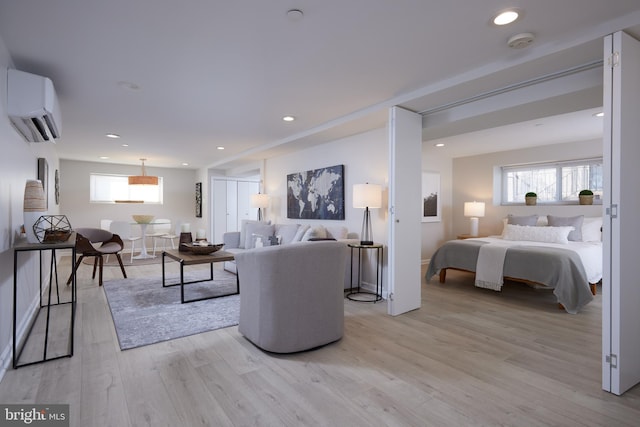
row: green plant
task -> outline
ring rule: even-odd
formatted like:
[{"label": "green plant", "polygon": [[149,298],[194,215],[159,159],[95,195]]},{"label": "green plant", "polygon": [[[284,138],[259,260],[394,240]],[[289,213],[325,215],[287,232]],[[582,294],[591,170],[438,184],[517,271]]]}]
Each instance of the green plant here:
[{"label": "green plant", "polygon": [[579,192],[579,196],[584,196],[593,195],[593,192],[590,190],[586,189]]},{"label": "green plant", "polygon": [[525,197],[537,197],[537,194],[534,192],[527,192],[525,195]]}]

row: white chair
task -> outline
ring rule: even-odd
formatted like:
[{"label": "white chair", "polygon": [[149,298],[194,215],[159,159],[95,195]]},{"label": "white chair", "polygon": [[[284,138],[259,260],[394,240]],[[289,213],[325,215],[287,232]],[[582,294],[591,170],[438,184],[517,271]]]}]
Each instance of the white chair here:
[{"label": "white chair", "polygon": [[157,219],[151,223],[151,230],[147,233],[147,237],[152,237],[153,249],[153,254],[155,257],[157,245],[158,238],[162,240],[163,244],[162,248],[165,249],[167,240],[169,240],[173,249],[175,249],[175,244],[174,239],[178,237],[172,230],[172,225],[170,219]]},{"label": "white chair", "polygon": [[133,257],[135,250],[135,242],[141,239],[141,236],[134,236],[132,233],[132,228],[130,223],[125,221],[112,221],[110,227],[110,231],[114,234],[118,234],[125,243],[127,241],[131,243],[131,249],[130,262],[133,263]]}]

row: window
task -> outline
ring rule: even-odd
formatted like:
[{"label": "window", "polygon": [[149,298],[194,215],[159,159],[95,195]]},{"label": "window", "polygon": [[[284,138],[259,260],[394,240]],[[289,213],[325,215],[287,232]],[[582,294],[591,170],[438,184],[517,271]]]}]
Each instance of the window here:
[{"label": "window", "polygon": [[148,185],[128,185],[128,175],[118,175],[98,174],[92,173],[90,176],[90,203],[114,203],[117,201],[141,201],[152,204],[163,204],[163,177],[158,177],[158,186]]},{"label": "window", "polygon": [[571,204],[578,201],[578,195],[581,190],[588,189],[592,190],[597,201],[601,199],[603,188],[603,181],[602,158],[562,162],[546,163],[502,167],[502,204],[523,203],[527,192],[536,192],[538,203]]}]

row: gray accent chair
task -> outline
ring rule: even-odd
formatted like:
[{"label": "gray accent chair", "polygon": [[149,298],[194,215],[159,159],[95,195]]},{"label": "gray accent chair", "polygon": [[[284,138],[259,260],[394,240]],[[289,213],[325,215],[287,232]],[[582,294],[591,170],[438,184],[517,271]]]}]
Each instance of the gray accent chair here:
[{"label": "gray accent chair", "polygon": [[338,241],[316,241],[246,250],[235,255],[240,285],[240,307],[239,332],[259,348],[273,353],[292,353],[311,349],[342,339],[344,327],[344,304],[343,275],[346,261],[344,255],[346,244]]}]

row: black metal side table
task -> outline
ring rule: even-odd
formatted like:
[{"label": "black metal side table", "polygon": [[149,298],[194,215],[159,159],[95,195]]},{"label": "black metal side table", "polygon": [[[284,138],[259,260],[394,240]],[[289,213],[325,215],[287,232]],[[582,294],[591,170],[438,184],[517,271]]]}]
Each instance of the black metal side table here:
[{"label": "black metal side table", "polygon": [[[72,233],[66,241],[53,243],[17,243],[14,247],[14,269],[13,292],[13,369],[60,358],[73,356],[74,340],[74,327],[77,299],[77,291],[75,270],[72,265],[71,300],[67,301],[61,301],[58,281],[56,251],[60,249],[72,249],[72,260],[76,259],[76,234]],[[18,270],[18,253],[31,251],[39,251],[39,305],[34,319],[26,333],[20,346],[17,342]],[[66,305],[70,306],[70,313],[69,334],[67,352],[63,354],[48,355],[49,345],[49,335],[51,316],[51,308]],[[22,351],[29,340],[32,330],[44,308],[46,318],[45,322],[43,354],[41,359],[20,364],[19,361]],[[43,301],[42,251],[51,251],[51,261],[50,265],[48,297],[46,303]],[[52,303],[52,293],[55,284],[57,303]]]},{"label": "black metal side table", "polygon": [[[364,245],[360,244],[347,244],[351,250],[350,286],[350,289],[346,296],[350,300],[360,302],[376,302],[382,300],[382,267],[383,245],[381,244]],[[373,250],[376,249],[376,289],[375,293],[361,289],[362,279],[362,252],[368,250]],[[358,250],[357,286],[354,292],[353,273],[354,262],[353,260],[354,250]]]}]

